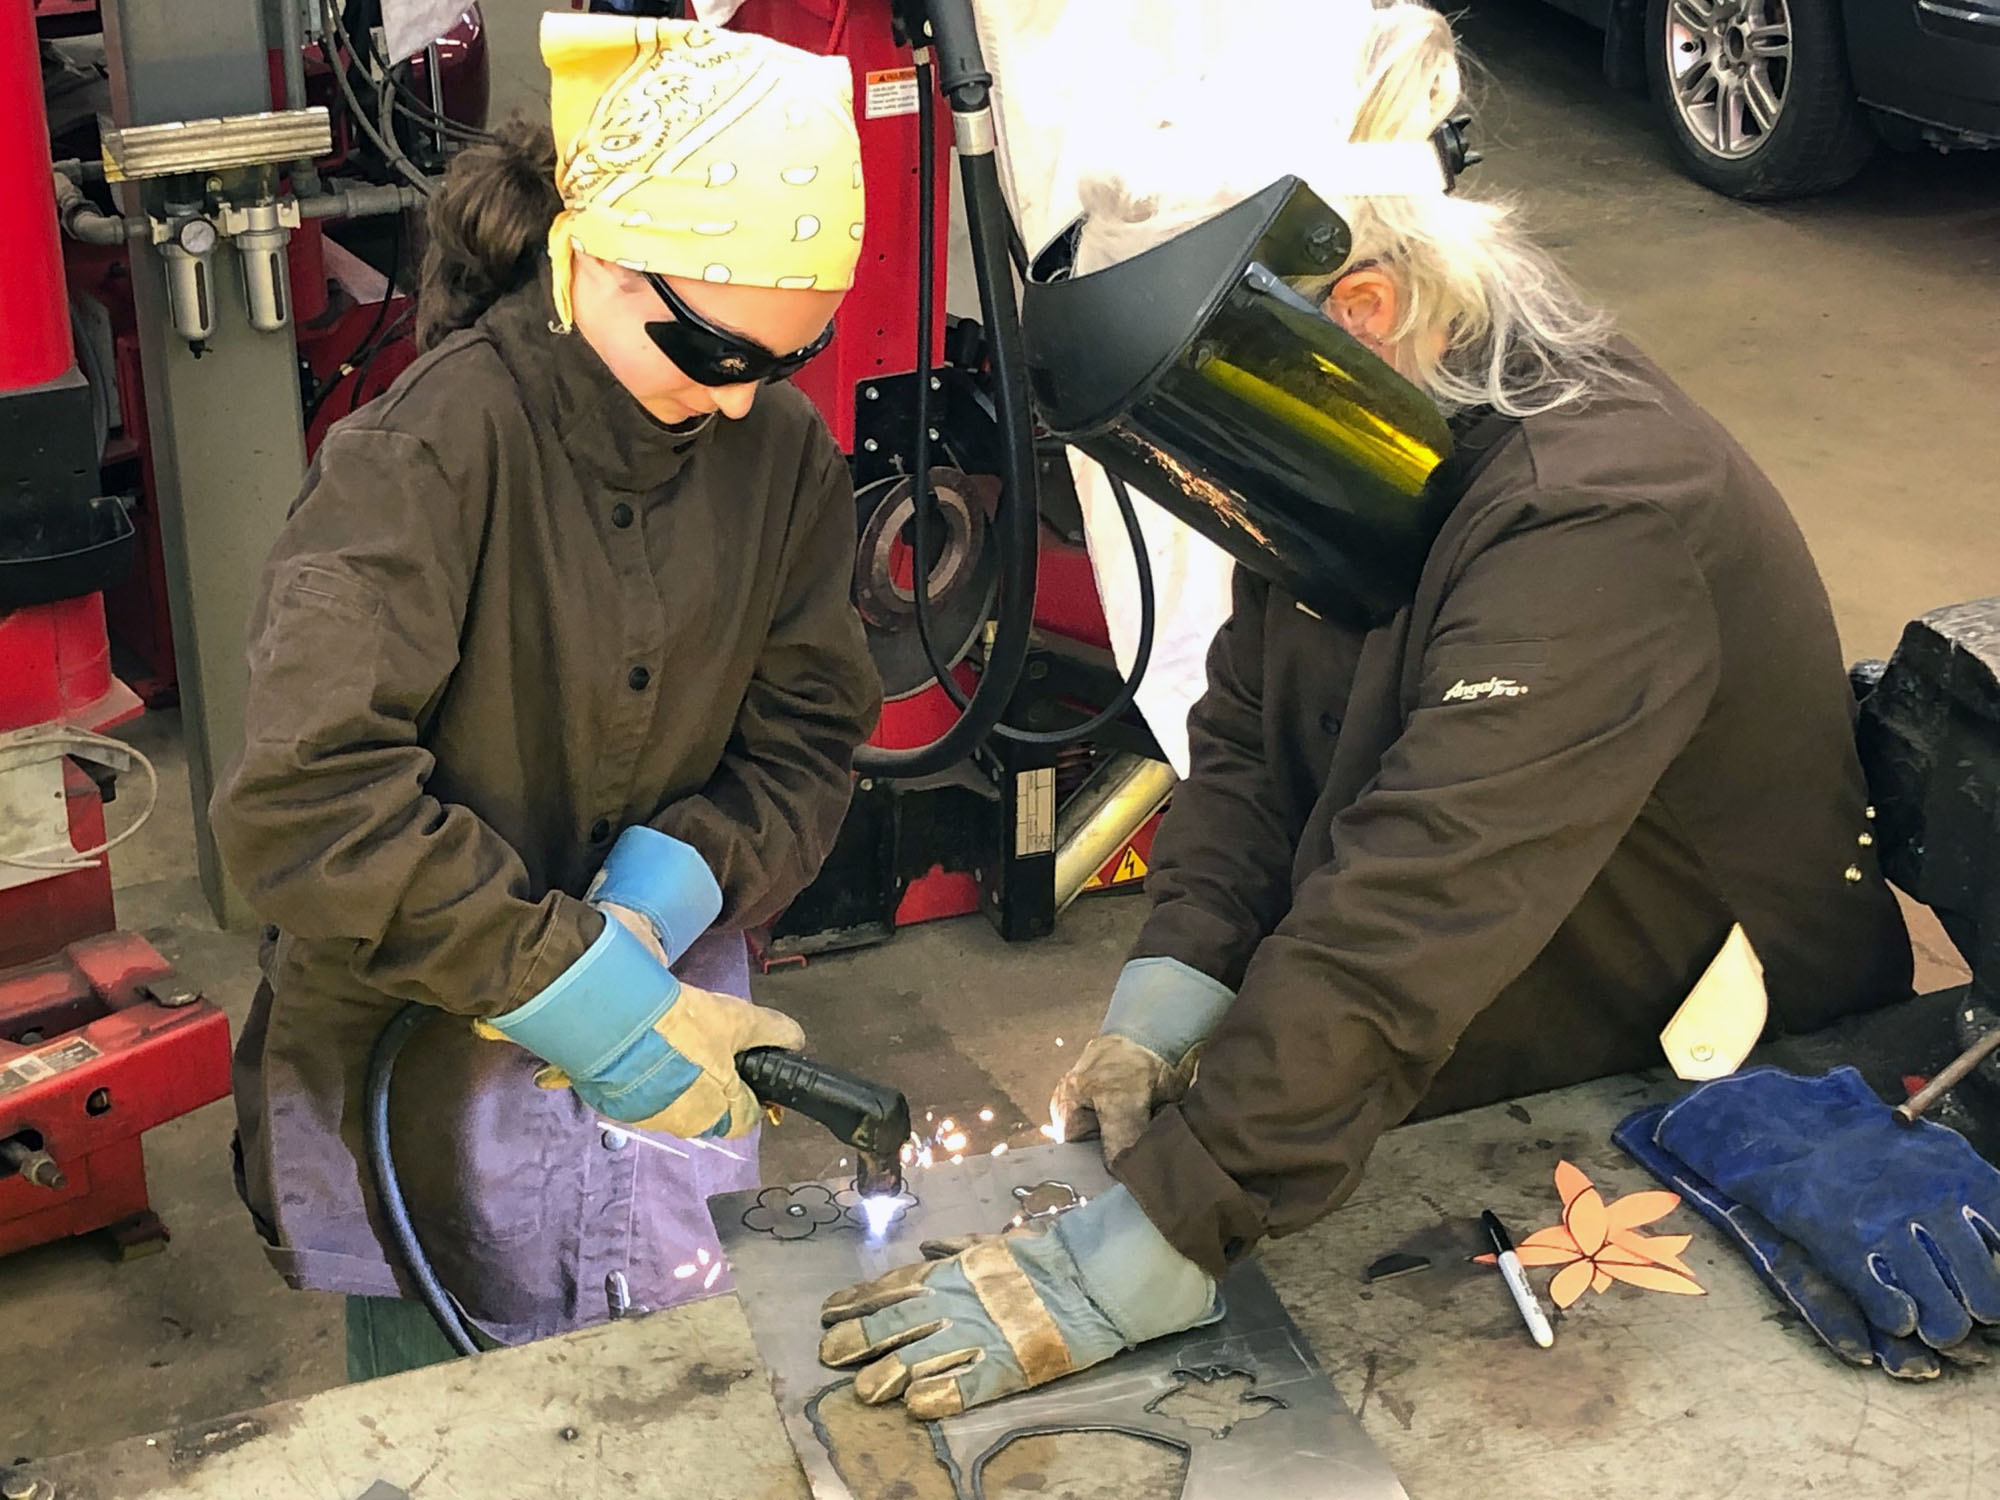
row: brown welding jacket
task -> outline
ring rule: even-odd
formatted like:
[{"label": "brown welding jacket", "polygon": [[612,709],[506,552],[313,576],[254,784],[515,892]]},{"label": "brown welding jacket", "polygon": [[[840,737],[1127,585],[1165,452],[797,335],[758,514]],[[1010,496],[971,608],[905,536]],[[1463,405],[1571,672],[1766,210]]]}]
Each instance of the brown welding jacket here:
[{"label": "brown welding jacket", "polygon": [[1164,1110],[1115,1168],[1176,1247],[1214,1273],[1265,1235],[1301,1230],[1348,1197],[1378,1136],[1419,1109],[1438,1113],[1662,1062],[1658,1032],[1739,921],[1764,962],[1775,1026],[1800,1031],[1908,995],[1911,958],[1899,912],[1873,858],[1848,685],[1828,597],[1791,514],[1742,449],[1653,366],[1623,350],[1630,390],[1513,425],[1482,455],[1428,560],[1412,605],[1366,634],[1314,618],[1266,584],[1239,572],[1234,612],[1211,648],[1208,692],[1191,713],[1192,769],[1160,831],[1137,956],[1172,956],[1238,990],[1181,1105]]},{"label": "brown welding jacket", "polygon": [[[245,747],[216,792],[211,815],[228,868],[256,910],[282,932],[239,1048],[236,1086],[246,1195],[295,1285],[389,1295],[397,1289],[375,1228],[361,1135],[362,1078],[373,1037],[406,1000],[473,1018],[514,1009],[554,980],[600,932],[602,918],[580,898],[620,829],[643,822],[691,843],[714,870],[726,897],[721,923],[679,967],[694,983],[747,993],[741,928],[770,918],[816,873],[849,804],[851,753],[876,721],[879,685],[849,598],[856,521],[845,460],[807,400],[788,384],[762,390],[748,417],[678,434],[648,419],[579,335],[555,335],[545,279],[511,296],[412,366],[389,393],[329,434],[270,560],[251,629]],[[713,1281],[672,1271],[713,1241],[703,1194],[756,1183],[754,1141],[678,1159],[604,1134],[573,1093],[533,1087],[534,1057],[446,1018],[418,1035],[397,1067],[393,1137],[419,1233],[447,1284],[489,1330],[513,1340],[603,1318],[605,1272],[625,1271],[635,1301],[657,1308]]]}]

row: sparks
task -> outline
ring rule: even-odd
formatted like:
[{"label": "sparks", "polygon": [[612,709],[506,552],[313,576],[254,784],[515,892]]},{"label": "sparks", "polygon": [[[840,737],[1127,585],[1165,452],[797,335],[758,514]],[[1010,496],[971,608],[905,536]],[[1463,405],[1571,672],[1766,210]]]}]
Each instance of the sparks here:
[{"label": "sparks", "polygon": [[995,1113],[991,1108],[981,1109],[978,1118],[983,1123],[991,1123],[995,1118]]},{"label": "sparks", "polygon": [[943,1137],[941,1143],[948,1152],[962,1152],[968,1144],[968,1137],[964,1131],[956,1131]]},{"label": "sparks", "polygon": [[700,1265],[707,1265],[711,1262],[711,1257],[706,1249],[698,1249],[697,1256],[697,1260]]},{"label": "sparks", "polygon": [[989,1155],[993,1157],[998,1157],[1007,1153],[1010,1148],[1006,1142],[1002,1142],[992,1147]]},{"label": "sparks", "polygon": [[686,1279],[696,1274],[697,1268],[693,1263],[685,1263],[674,1268],[673,1274],[676,1279]]},{"label": "sparks", "polygon": [[861,1203],[869,1240],[880,1240],[893,1218],[899,1205],[895,1196],[884,1194],[873,1194],[862,1197]]},{"label": "sparks", "polygon": [[951,1164],[955,1165],[962,1165],[964,1158],[962,1154],[955,1154],[950,1157]]},{"label": "sparks", "polygon": [[939,1126],[939,1132],[941,1136],[951,1134],[956,1128],[956,1121],[948,1116]]},{"label": "sparks", "polygon": [[1054,1044],[1058,1048],[1062,1048],[1065,1044],[1063,1038],[1057,1037]]},{"label": "sparks", "polygon": [[1040,1127],[1040,1132],[1043,1136],[1056,1143],[1063,1143],[1064,1137],[1060,1124],[1050,1123]]},{"label": "sparks", "polygon": [[703,1282],[703,1289],[707,1290],[712,1288],[724,1269],[723,1263],[719,1261],[711,1266]]}]

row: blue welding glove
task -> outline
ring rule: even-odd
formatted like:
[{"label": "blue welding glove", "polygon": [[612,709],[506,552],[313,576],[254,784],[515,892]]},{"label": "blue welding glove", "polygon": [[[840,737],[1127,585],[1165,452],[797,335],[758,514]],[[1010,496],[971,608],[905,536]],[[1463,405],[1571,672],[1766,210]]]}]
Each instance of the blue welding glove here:
[{"label": "blue welding glove", "polygon": [[1780,1234],[1760,1213],[1729,1198],[1658,1144],[1655,1133],[1667,1106],[1654,1106],[1631,1115],[1612,1132],[1612,1141],[1683,1199],[1685,1204],[1734,1241],[1760,1279],[1838,1356],[1862,1367],[1878,1362],[1887,1373],[1901,1379],[1933,1379],[1942,1369],[1938,1355],[1918,1339],[1891,1335],[1871,1326],[1854,1300],[1820,1269],[1801,1246]]},{"label": "blue welding glove", "polygon": [[572,1087],[593,1111],[609,1118],[684,1137],[745,1135],[758,1121],[762,1109],[734,1066],[737,1053],[756,1046],[803,1047],[803,1032],[792,1019],[739,998],[680,983],[629,927],[607,916],[601,934],[584,954],[524,1007],[480,1023],[482,1033],[513,1041],[555,1065],[538,1073],[535,1082],[544,1087]]},{"label": "blue welding glove", "polygon": [[1051,1226],[978,1239],[952,1257],[906,1266],[833,1295],[822,1307],[821,1362],[836,1368],[857,1367],[853,1391],[871,1406],[901,1399],[911,1416],[932,1421],[1089,1368],[1136,1344],[1217,1320],[1224,1314],[1214,1281],[1166,1241],[1122,1184],[1056,1219]]},{"label": "blue welding glove", "polygon": [[1916,1335],[1933,1348],[1950,1349],[1969,1337],[1975,1323],[2000,1324],[2000,1174],[1958,1134],[1927,1121],[1903,1124],[1851,1067],[1804,1079],[1772,1068],[1756,1068],[1705,1084],[1667,1109],[1656,1130],[1656,1141],[1728,1197],[1757,1211],[1851,1295],[1873,1327],[1893,1336]]},{"label": "blue welding glove", "polygon": [[672,965],[720,914],[722,893],[704,858],[688,843],[647,827],[634,825],[622,831],[584,897],[622,922],[653,949],[664,964]]},{"label": "blue welding glove", "polygon": [[1179,1100],[1192,1080],[1203,1044],[1234,998],[1233,990],[1177,959],[1154,957],[1129,961],[1120,973],[1100,1034],[1087,1045],[1077,1062],[1059,1082],[1051,1102],[1051,1117],[1063,1141],[1101,1136],[1104,1160],[1109,1164],[1138,1140],[1161,1105]]}]

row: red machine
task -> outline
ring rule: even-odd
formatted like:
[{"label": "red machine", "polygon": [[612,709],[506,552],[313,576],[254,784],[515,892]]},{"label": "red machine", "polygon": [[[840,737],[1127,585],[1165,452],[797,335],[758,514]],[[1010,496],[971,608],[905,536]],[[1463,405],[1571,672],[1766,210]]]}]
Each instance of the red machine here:
[{"label": "red machine", "polygon": [[[865,252],[830,348],[797,378],[851,458],[861,540],[855,588],[889,700],[873,743],[892,750],[929,743],[957,717],[958,709],[936,684],[929,661],[911,651],[911,634],[876,629],[879,618],[909,608],[911,555],[908,538],[921,244],[930,237],[932,306],[944,307],[947,226],[941,214],[925,224],[919,202],[919,74],[895,0],[746,0],[729,25],[850,60],[868,196]],[[773,927],[767,953],[782,957],[882,940],[900,925],[983,910],[1009,940],[1045,935],[1059,910],[1052,849],[1017,837],[1019,786],[1061,809],[1115,756],[1159,757],[1138,716],[1129,713],[1083,743],[1032,747],[997,737],[951,778],[915,786],[862,780],[839,844],[817,881]],[[932,570],[932,602],[950,661],[976,658],[993,588],[990,545],[981,550],[999,465],[981,331],[975,323],[932,319],[932,472],[940,511],[956,539]],[[1008,719],[1038,730],[1076,722],[1110,699],[1119,685],[1066,459],[1055,443],[1039,454],[1041,536],[1034,647]],[[1156,819],[1149,817],[1113,845],[1083,888],[1097,890],[1135,883],[1146,873]],[[938,130],[931,165],[941,181],[950,161],[948,130]]]},{"label": "red machine", "polygon": [[95,1228],[116,1227],[127,1246],[159,1243],[166,1231],[148,1209],[140,1135],[145,1129],[228,1093],[228,1037],[224,1015],[178,982],[167,963],[141,938],[116,932],[109,873],[103,862],[77,857],[103,847],[110,774],[88,774],[90,737],[141,712],[139,700],[112,672],[101,590],[132,564],[135,531],[123,507],[99,487],[92,392],[76,363],[50,181],[50,144],[42,109],[35,21],[25,8],[0,9],[0,225],[8,229],[9,274],[0,280],[0,967],[0,1005],[0,1253]]},{"label": "red machine", "polygon": [[168,1233],[148,1204],[142,1136],[145,1131],[226,1095],[231,1087],[226,1017],[184,984],[148,943],[130,933],[112,932],[71,944],[54,957],[0,975],[0,1172],[0,1254],[108,1227],[125,1251],[159,1246]]}]

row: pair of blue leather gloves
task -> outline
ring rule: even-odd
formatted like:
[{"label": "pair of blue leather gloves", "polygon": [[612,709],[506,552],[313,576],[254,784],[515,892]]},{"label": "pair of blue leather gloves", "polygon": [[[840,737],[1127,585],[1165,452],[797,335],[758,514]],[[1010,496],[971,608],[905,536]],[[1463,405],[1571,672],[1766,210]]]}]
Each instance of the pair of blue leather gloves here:
[{"label": "pair of blue leather gloves", "polygon": [[600,1116],[684,1137],[745,1135],[762,1114],[754,1095],[736,1072],[735,1055],[750,1047],[800,1048],[805,1038],[795,1021],[745,1000],[680,982],[668,967],[716,920],[723,894],[705,862],[689,844],[646,827],[625,829],[585,897],[605,915],[603,931],[579,959],[523,1007],[480,1023],[481,1034],[515,1042],[547,1061],[535,1080],[544,1087],[570,1087]]},{"label": "pair of blue leather gloves", "polygon": [[1613,1140],[1738,1245],[1760,1277],[1840,1356],[1861,1366],[1876,1363],[1899,1378],[1934,1378],[1945,1360],[1984,1362],[1970,1339],[1976,1328],[2000,1325],[2000,1174],[1957,1133],[1922,1119],[1907,1125],[1879,1099],[1855,1070],[1844,1066],[1823,1077],[1800,1077],[1772,1068],[1756,1068],[1703,1085],[1673,1105],[1640,1111],[1614,1130]]}]

